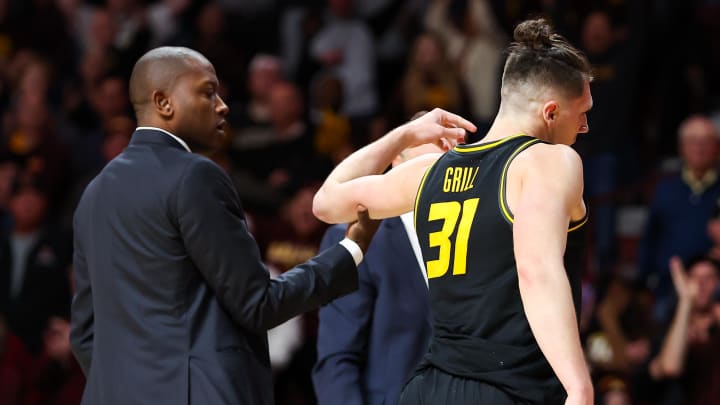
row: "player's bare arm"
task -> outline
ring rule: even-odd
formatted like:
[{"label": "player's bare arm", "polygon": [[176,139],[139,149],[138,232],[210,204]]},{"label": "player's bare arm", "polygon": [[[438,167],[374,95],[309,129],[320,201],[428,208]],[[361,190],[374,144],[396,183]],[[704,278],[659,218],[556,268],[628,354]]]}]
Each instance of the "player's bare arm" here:
[{"label": "player's bare arm", "polygon": [[365,206],[372,218],[385,218],[395,216],[411,210],[420,181],[426,170],[440,155],[424,155],[404,163],[385,174],[381,174],[398,154],[406,148],[427,143],[438,143],[445,150],[464,140],[466,130],[473,132],[477,129],[472,123],[459,116],[440,109],[436,109],[395,129],[376,141],[358,150],[343,161],[333,170],[315,196],[313,204],[313,212],[321,220],[331,223],[341,223],[355,219],[358,206]]},{"label": "player's bare arm", "polygon": [[568,393],[568,403],[579,404],[592,403],[592,386],[581,346],[570,286],[564,266],[563,257],[566,246],[569,221],[583,218],[585,208],[582,202],[582,164],[577,153],[567,146],[539,144],[520,155],[511,165],[508,174],[508,203],[514,215],[513,231],[520,292],[527,319],[540,348]]}]

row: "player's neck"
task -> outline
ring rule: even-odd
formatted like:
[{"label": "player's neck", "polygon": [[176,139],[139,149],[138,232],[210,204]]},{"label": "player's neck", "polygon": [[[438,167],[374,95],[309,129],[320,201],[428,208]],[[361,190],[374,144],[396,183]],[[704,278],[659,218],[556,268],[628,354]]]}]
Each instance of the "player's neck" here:
[{"label": "player's neck", "polygon": [[544,128],[531,121],[533,120],[523,119],[521,115],[515,115],[499,113],[485,137],[480,140],[481,143],[492,142],[512,136],[522,134],[541,138],[544,133]]}]

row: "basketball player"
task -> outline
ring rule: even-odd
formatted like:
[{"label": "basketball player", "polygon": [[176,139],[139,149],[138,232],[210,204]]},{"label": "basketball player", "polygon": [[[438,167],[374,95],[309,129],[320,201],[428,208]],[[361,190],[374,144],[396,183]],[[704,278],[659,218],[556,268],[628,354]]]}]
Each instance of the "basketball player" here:
[{"label": "basketball player", "polygon": [[392,131],[375,142],[357,151],[336,167],[316,195],[313,208],[318,217],[330,223],[353,220],[358,204],[367,207],[372,218],[391,217],[415,209],[415,223],[429,279],[434,332],[427,354],[401,394],[400,404],[592,404],[593,391],[578,334],[582,233],[587,211],[582,199],[582,162],[571,147],[578,134],[589,131],[586,114],[592,105],[589,83],[592,78],[587,58],[541,19],[525,21],[516,27],[503,73],[500,110],[487,135],[476,144],[460,145],[440,156],[422,155],[379,176],[400,150],[422,141],[418,127],[430,122],[459,122],[451,113],[437,109]]}]

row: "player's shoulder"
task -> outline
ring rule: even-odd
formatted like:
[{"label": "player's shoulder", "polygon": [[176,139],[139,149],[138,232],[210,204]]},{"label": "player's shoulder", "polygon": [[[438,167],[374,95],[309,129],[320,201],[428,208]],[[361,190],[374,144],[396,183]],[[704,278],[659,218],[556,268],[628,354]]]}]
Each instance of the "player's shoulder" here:
[{"label": "player's shoulder", "polygon": [[565,171],[569,170],[574,171],[582,171],[582,161],[578,153],[572,147],[562,144],[552,144],[543,142],[539,142],[526,149],[516,159],[521,165],[526,166],[531,169],[540,169],[544,172],[559,170]]}]

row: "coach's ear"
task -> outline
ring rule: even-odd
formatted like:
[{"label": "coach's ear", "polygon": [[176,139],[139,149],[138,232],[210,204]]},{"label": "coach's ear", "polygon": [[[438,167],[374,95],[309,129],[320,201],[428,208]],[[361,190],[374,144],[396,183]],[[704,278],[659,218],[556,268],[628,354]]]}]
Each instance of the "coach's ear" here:
[{"label": "coach's ear", "polygon": [[152,94],[152,99],[153,107],[157,114],[164,118],[168,119],[172,118],[174,113],[174,109],[172,103],[170,99],[163,91],[159,90],[155,90]]}]

